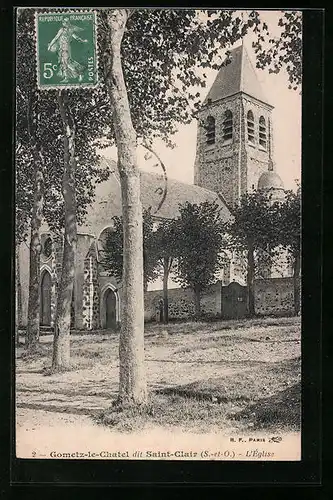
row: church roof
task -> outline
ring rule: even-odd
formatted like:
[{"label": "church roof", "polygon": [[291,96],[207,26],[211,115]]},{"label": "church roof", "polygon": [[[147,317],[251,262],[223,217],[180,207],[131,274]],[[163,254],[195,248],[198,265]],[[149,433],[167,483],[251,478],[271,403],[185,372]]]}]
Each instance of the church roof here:
[{"label": "church roof", "polygon": [[265,103],[268,103],[267,99],[264,94],[254,68],[247,52],[243,44],[230,51],[230,62],[226,64],[227,58],[223,63],[209,92],[204,101],[206,105],[209,99],[213,102],[230,96],[240,92],[243,92]]},{"label": "church roof", "polygon": [[[143,207],[147,209],[151,207],[153,213],[156,217],[164,219],[171,219],[176,218],[179,214],[179,204],[183,204],[187,201],[191,203],[200,203],[206,201],[215,202],[221,207],[221,216],[224,221],[230,219],[230,211],[216,193],[195,185],[191,185],[169,178],[167,182],[167,193],[164,201],[160,209],[155,213],[161,199],[161,192],[160,188],[164,189],[164,176],[141,171],[141,200]],[[120,216],[122,212],[121,203],[121,192],[119,175],[116,163],[112,160],[103,158],[103,162],[107,165],[112,173],[107,181],[97,185],[95,199],[94,203],[89,207],[86,219],[85,225],[79,228],[79,232],[87,232],[96,234],[109,225],[113,216]]]}]

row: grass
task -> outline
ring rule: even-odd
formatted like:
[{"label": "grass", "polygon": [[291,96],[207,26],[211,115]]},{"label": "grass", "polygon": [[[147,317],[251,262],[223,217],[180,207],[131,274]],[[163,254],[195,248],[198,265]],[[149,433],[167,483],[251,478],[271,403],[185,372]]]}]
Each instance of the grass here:
[{"label": "grass", "polygon": [[[230,427],[225,405],[216,404],[210,401],[204,401],[191,397],[175,395],[166,395],[153,393],[150,396],[147,404],[143,406],[126,408],[123,410],[113,406],[103,411],[95,417],[95,421],[100,424],[111,427],[122,432],[129,432],[138,431],[152,427],[160,426],[166,429],[172,429],[176,427],[184,431],[194,433],[205,433],[208,429],[218,432]],[[229,404],[229,412],[236,407]],[[241,423],[238,427],[242,427]]]},{"label": "grass", "polygon": [[208,428],[219,431],[232,425],[243,429],[250,426],[253,430],[272,429],[300,430],[300,357],[289,360],[270,364],[262,368],[259,373],[253,370],[240,372],[235,375],[201,380],[194,383],[159,390],[150,395],[148,404],[142,407],[121,409],[113,407],[109,408],[98,416],[96,421],[124,432],[142,429],[153,424],[168,427],[176,426],[191,432],[203,432]]},{"label": "grass", "polygon": [[[150,396],[148,404],[138,408],[127,408],[122,410],[111,405],[118,392],[119,363],[118,356],[118,333],[103,332],[87,334],[74,334],[71,339],[71,365],[67,372],[52,372],[50,368],[52,356],[52,336],[41,336],[40,351],[31,357],[23,353],[17,361],[17,396],[19,404],[49,411],[52,420],[52,412],[58,407],[60,412],[93,415],[96,422],[123,432],[158,426],[199,433],[211,430],[226,433],[244,429],[297,428],[299,421],[300,355],[300,318],[261,318],[252,320],[184,323],[176,323],[168,325],[146,325],[146,365]],[[58,400],[54,402],[54,394],[58,394]]]},{"label": "grass", "polygon": [[163,394],[176,394],[203,400],[210,400],[218,402],[226,402],[239,401],[252,402],[276,393],[299,381],[300,367],[300,358],[295,358],[290,360],[266,364],[258,370],[249,369],[245,369],[234,374],[205,380],[199,380],[193,383],[175,387],[162,389],[159,392]]},{"label": "grass", "polygon": [[145,326],[145,334],[155,334],[164,330],[167,329],[169,335],[178,334],[190,334],[199,332],[201,333],[225,330],[235,330],[242,329],[246,324],[246,328],[259,327],[286,326],[300,324],[300,317],[261,317],[259,318],[236,320],[222,320],[218,319],[213,322],[198,321],[196,322],[171,322],[167,325],[152,323],[147,323]]},{"label": "grass", "polygon": [[71,356],[70,365],[57,368],[53,368],[53,367],[49,365],[49,361],[46,361],[40,371],[44,376],[52,376],[57,374],[71,372],[75,372],[79,370],[93,368],[94,362],[90,359],[88,359],[84,356]]},{"label": "grass", "polygon": [[237,420],[247,421],[248,425],[254,426],[258,429],[268,429],[270,428],[286,430],[300,430],[301,412],[301,386],[299,382],[278,393],[266,398],[264,398],[233,416]]}]

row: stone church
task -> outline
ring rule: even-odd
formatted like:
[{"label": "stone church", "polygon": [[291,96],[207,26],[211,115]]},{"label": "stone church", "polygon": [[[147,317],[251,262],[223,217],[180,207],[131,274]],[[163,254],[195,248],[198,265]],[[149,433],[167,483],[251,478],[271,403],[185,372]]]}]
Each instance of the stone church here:
[{"label": "stone church", "polygon": [[[230,211],[243,194],[256,188],[268,190],[275,199],[282,199],[284,194],[283,182],[275,170],[272,122],[272,107],[265,97],[245,48],[243,44],[231,51],[229,63],[222,65],[211,88],[198,113],[198,127],[196,156],[194,168],[194,186],[169,179],[165,201],[156,215],[156,220],[177,218],[180,204],[185,202],[198,203],[205,201],[215,201],[220,207],[223,220],[230,218]],[[97,186],[95,200],[88,210],[85,225],[78,227],[78,236],[76,270],[72,303],[72,327],[78,329],[114,328],[120,319],[121,285],[104,270],[101,261],[104,239],[108,231],[112,229],[112,217],[121,215],[121,192],[116,163],[111,160],[103,159],[111,172],[109,179]],[[62,251],[61,237],[53,235],[45,225],[42,232],[41,279],[41,326],[52,326],[55,318],[56,290],[61,271]],[[162,177],[141,171],[141,200],[144,208],[155,207],[159,204]],[[29,253],[27,243],[22,243],[20,250],[20,271],[22,316],[20,321],[22,326],[27,324]],[[235,256],[228,254],[220,276],[221,284],[225,286],[232,282],[244,283],[244,273]]]}]

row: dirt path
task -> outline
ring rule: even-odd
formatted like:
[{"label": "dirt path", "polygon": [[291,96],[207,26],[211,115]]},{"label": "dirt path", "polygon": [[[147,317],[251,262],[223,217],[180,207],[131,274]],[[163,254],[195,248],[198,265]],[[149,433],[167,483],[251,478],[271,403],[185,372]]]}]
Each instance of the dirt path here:
[{"label": "dirt path", "polygon": [[[95,424],[92,417],[108,407],[118,391],[118,342],[107,335],[86,336],[73,337],[72,344],[72,358],[78,362],[78,369],[69,372],[45,376],[44,369],[50,362],[52,339],[42,338],[46,355],[29,361],[20,359],[21,351],[17,352],[16,389],[16,400],[17,450],[18,456],[28,458],[35,452],[37,457],[52,458],[50,452],[77,451],[88,453],[93,448],[95,454],[105,449],[133,453],[138,449],[158,448],[163,449],[184,447],[190,449],[194,442],[198,448],[210,445],[214,450],[225,437],[232,435],[233,429],[228,427],[218,434],[212,432],[203,436],[185,433],[181,428],[173,427],[172,431],[159,427],[150,428],[134,434],[120,434],[108,428]],[[180,385],[222,376],[256,370],[260,371],[260,367],[284,359],[300,356],[300,337],[299,326],[262,328],[258,327],[240,329],[236,332],[224,331],[171,335],[167,342],[152,336],[146,340],[146,364],[150,390]],[[299,434],[293,434],[288,437],[295,443],[299,438]]]}]

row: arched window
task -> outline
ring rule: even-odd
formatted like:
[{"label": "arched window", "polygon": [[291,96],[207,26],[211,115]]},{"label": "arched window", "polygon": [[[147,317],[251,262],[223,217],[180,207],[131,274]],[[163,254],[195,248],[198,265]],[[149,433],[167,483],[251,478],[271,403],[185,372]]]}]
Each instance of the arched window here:
[{"label": "arched window", "polygon": [[247,130],[248,142],[253,143],[255,142],[255,131],[254,116],[252,111],[250,109],[247,114]]},{"label": "arched window", "polygon": [[262,115],[259,120],[259,143],[262,148],[266,149],[267,147],[267,141],[266,124],[265,119]]},{"label": "arched window", "polygon": [[206,142],[208,145],[216,143],[215,142],[215,120],[212,116],[208,116],[206,123]]},{"label": "arched window", "polygon": [[223,126],[223,139],[224,141],[228,141],[232,140],[233,132],[233,116],[230,110],[226,110],[224,117]]},{"label": "arched window", "polygon": [[110,242],[112,246],[112,236],[115,236],[116,239],[115,243],[118,247],[119,240],[117,240],[117,235],[121,240],[122,236],[115,231],[114,225],[111,225],[104,228],[101,232],[97,239],[97,244],[98,258],[101,271],[106,271],[108,267],[107,264],[108,259],[107,256],[107,248]]},{"label": "arched window", "polygon": [[48,236],[44,243],[43,248],[43,255],[47,258],[49,258],[51,256],[52,252],[52,239],[49,237]]}]

